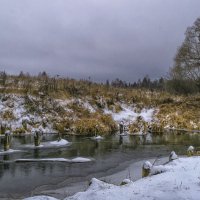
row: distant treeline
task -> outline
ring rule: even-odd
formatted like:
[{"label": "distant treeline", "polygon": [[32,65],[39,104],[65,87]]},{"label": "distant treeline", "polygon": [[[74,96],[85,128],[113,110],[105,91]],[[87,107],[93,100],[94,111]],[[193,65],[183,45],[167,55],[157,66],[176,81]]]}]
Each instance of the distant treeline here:
[{"label": "distant treeline", "polygon": [[[199,93],[200,91],[200,87],[199,82],[197,82],[194,80],[181,78],[177,78],[171,77],[167,79],[162,77],[158,79],[152,80],[147,76],[146,76],[142,79],[140,79],[136,82],[132,83],[128,83],[119,79],[117,79],[111,82],[110,85],[114,87],[131,88],[145,89],[162,91],[171,92],[175,94],[187,94],[185,95]],[[109,83],[109,81],[107,81],[107,86]]]},{"label": "distant treeline", "polygon": [[[132,83],[124,81],[123,81],[119,79],[118,78],[111,82],[110,85],[114,87],[118,87],[131,88],[143,88],[152,90],[156,89],[154,90],[164,90],[165,88],[165,81],[163,77],[162,77],[159,79],[151,80],[148,75],[146,76],[142,79],[138,79],[138,81]],[[109,81],[107,81],[106,84],[109,85]]]},{"label": "distant treeline", "polygon": [[36,76],[32,76],[28,73],[20,72],[19,75],[9,75],[4,71],[0,71],[0,82],[1,90],[5,89],[10,90],[17,89],[27,93],[40,92],[44,92],[42,93],[47,94],[50,92],[55,92],[59,90],[66,91],[71,95],[81,95],[88,94],[91,87],[94,86],[97,88],[100,87],[108,88],[112,87],[118,89],[116,88],[141,89],[145,89],[153,91],[154,90],[171,92],[179,94],[189,94],[198,92],[198,87],[196,86],[194,81],[190,80],[185,80],[172,78],[167,79],[162,77],[158,79],[153,80],[147,75],[142,79],[137,79],[139,80],[132,83],[121,80],[118,78],[112,81],[107,80],[106,82],[100,83],[92,82],[91,79],[85,79],[77,80],[65,77],[65,78],[61,77],[57,75],[53,77],[49,76],[45,71],[41,72]]}]

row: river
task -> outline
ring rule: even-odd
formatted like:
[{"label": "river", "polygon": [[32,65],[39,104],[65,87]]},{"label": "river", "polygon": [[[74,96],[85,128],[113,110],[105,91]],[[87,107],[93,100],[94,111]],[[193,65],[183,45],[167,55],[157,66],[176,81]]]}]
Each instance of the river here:
[{"label": "river", "polygon": [[[101,140],[96,141],[89,137],[67,136],[62,137],[70,142],[67,146],[49,147],[35,149],[31,147],[34,142],[34,138],[30,135],[18,137],[12,137],[11,148],[17,150],[22,150],[19,152],[4,154],[0,153],[0,199],[21,199],[24,197],[40,194],[49,194],[61,199],[78,191],[86,189],[90,179],[93,177],[104,179],[108,182],[117,182],[122,181],[121,178],[129,178],[136,179],[140,178],[140,173],[138,172],[138,168],[144,160],[151,159],[152,161],[157,158],[167,157],[173,149],[178,155],[185,155],[188,147],[190,145],[197,147],[200,145],[200,134],[172,133],[167,133],[160,135],[155,135],[149,134],[145,136],[130,136],[130,135],[121,137],[117,135],[108,136]],[[90,162],[81,163],[71,162],[48,161],[32,162],[14,162],[18,159],[34,159],[61,158],[72,159],[77,157],[91,158]],[[57,136],[52,134],[44,134],[42,137],[42,142],[48,143],[48,142],[57,140]],[[3,148],[2,144],[4,144],[1,137],[1,149]],[[132,164],[131,170],[124,170],[129,168]],[[120,180],[116,180],[117,174]],[[120,172],[125,172],[120,175],[119,177]],[[65,188],[60,191],[59,188]],[[54,190],[58,192],[53,193]]]}]

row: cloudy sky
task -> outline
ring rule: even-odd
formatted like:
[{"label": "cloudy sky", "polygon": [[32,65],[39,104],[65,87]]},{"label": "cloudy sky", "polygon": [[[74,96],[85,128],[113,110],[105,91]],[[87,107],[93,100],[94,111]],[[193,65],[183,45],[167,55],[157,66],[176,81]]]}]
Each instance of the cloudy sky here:
[{"label": "cloudy sky", "polygon": [[200,16],[200,0],[93,0],[0,0],[0,70],[6,70],[7,73],[18,74],[21,70],[35,74],[41,71],[47,71],[51,76],[56,74],[78,78],[86,78],[90,76],[93,80],[102,80],[118,78],[129,81],[134,81],[148,74],[152,78],[157,78],[162,75],[166,75],[169,68],[173,63],[173,58],[176,52],[178,46],[180,46],[184,38],[184,33],[187,27],[193,24],[196,18]]}]

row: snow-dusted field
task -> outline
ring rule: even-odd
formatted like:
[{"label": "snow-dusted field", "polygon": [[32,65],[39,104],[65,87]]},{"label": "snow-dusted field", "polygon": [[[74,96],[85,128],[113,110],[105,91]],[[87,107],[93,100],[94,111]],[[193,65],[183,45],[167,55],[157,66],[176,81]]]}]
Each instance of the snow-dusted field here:
[{"label": "snow-dusted field", "polygon": [[[40,114],[36,113],[38,112],[31,113],[27,110],[27,106],[25,104],[25,97],[18,95],[11,94],[4,97],[5,98],[0,98],[0,117],[1,123],[7,125],[5,126],[10,127],[12,133],[13,132],[23,130],[24,134],[29,134],[38,130],[44,133],[57,133],[53,125],[54,120],[61,121],[62,119],[57,112],[53,110],[51,106],[52,106],[50,102],[46,102],[46,107],[48,111],[51,110],[51,112],[43,111],[41,104],[41,99],[29,95],[28,97],[31,102],[38,102],[38,110],[40,110]],[[110,114],[115,122],[118,123],[122,121],[127,125],[130,123],[135,121],[139,116],[146,122],[151,122],[153,118],[155,109],[149,109],[143,108],[142,110],[138,110],[133,106],[129,106],[124,103],[119,104],[123,111],[118,112],[118,113],[108,109],[104,109],[104,114]],[[71,114],[75,112],[67,106],[71,103],[81,106],[90,113],[93,113],[97,111],[96,105],[90,104],[85,98],[84,100],[71,98],[73,99],[60,100],[62,99],[56,99],[54,103],[59,106],[60,106],[69,114],[68,118],[72,117],[73,120],[77,118]],[[25,129],[23,124],[27,124]],[[50,106],[50,108],[47,107]]]},{"label": "snow-dusted field", "polygon": [[[135,182],[131,182],[125,185],[121,186],[112,185],[93,178],[89,187],[85,192],[80,192],[71,197],[64,198],[67,200],[142,200],[180,200],[199,200],[200,190],[200,157],[192,157],[188,158],[180,158],[173,161],[162,167],[165,172],[157,175],[150,176],[146,178],[141,179]],[[51,200],[50,197],[39,196],[37,197],[28,198],[25,200]]]},{"label": "snow-dusted field", "polygon": [[[27,122],[27,128],[26,133],[30,133],[35,131],[36,130],[40,130],[44,133],[51,133],[56,131],[52,128],[52,123],[46,123],[46,127],[45,128],[41,125],[44,120],[46,120],[45,117],[39,116],[41,115],[32,114],[28,113],[25,107],[25,100],[23,96],[11,94],[6,96],[7,98],[3,101],[1,97],[0,100],[0,118],[1,124],[3,124],[11,128],[12,131],[23,128],[23,122]],[[8,118],[2,117],[7,113],[11,114]],[[39,124],[37,128],[29,124]],[[36,97],[29,96],[30,99],[34,99]]]}]

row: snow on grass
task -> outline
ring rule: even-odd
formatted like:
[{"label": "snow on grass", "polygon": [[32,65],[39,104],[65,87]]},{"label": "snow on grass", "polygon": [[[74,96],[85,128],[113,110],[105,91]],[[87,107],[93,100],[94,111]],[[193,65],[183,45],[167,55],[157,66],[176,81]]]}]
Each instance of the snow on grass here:
[{"label": "snow on grass", "polygon": [[[1,98],[0,103],[0,117],[1,121],[3,124],[7,124],[11,125],[11,127],[15,128],[15,129],[20,127],[21,125],[22,119],[21,119],[24,113],[25,113],[24,104],[24,99],[22,97],[13,95],[10,95],[6,98],[8,99],[2,100]],[[4,120],[3,115],[5,112],[9,112],[13,114],[13,117],[10,119],[5,119]]]},{"label": "snow on grass", "polygon": [[[5,97],[0,99],[0,120],[2,124],[6,124],[9,127],[11,127],[11,130],[14,131],[18,129],[23,129],[23,122],[27,122],[27,128],[26,133],[30,133],[31,131],[29,130],[34,130],[35,128],[29,124],[42,124],[40,123],[44,120],[40,116],[35,114],[33,115],[29,113],[27,113],[27,111],[25,108],[25,101],[23,96],[17,95],[6,95]],[[51,124],[50,123],[46,123],[46,127],[45,128],[40,125],[38,128],[40,128],[43,133],[48,133],[55,132],[53,129]],[[6,112],[8,112],[12,114],[11,117],[5,119],[3,117]],[[34,99],[34,97],[30,96],[29,97],[29,98]]]},{"label": "snow on grass", "polygon": [[115,113],[109,110],[104,110],[105,114],[111,114],[114,120],[119,122],[121,121],[125,121],[129,120],[129,121],[131,120],[132,121],[136,119],[138,115],[134,110],[129,107],[127,107],[123,106],[122,108],[124,109],[118,113]]},{"label": "snow on grass", "polygon": [[188,199],[193,200],[199,200],[200,188],[200,177],[199,179],[200,170],[199,166],[200,162],[200,157],[191,157],[189,158],[180,158],[171,162],[165,166],[160,166],[156,167],[159,169],[163,168],[164,173],[152,176],[147,177],[139,180],[135,182],[131,182],[125,185],[121,186],[117,186],[103,182],[94,178],[93,178],[89,187],[86,192],[80,192],[71,197],[68,197],[64,200],[128,200],[156,200],[160,199],[165,200],[175,200],[179,199],[184,200]]},{"label": "snow on grass", "polygon": [[91,106],[91,104],[87,101],[85,102],[83,102],[83,106],[88,110],[89,110],[90,113],[93,113],[97,111]]},{"label": "snow on grass", "polygon": [[117,113],[115,113],[109,110],[105,109],[104,112],[106,114],[111,114],[114,120],[118,122],[122,121],[127,122],[132,122],[136,120],[137,118],[137,117],[141,116],[145,122],[151,122],[153,117],[154,109],[142,109],[140,113],[135,111],[134,108],[133,108],[129,106],[129,107],[125,105],[123,105],[121,106],[123,110],[121,112]]},{"label": "snow on grass", "polygon": [[138,115],[141,116],[144,120],[146,122],[151,122],[152,120],[153,115],[154,111],[154,109],[142,109],[141,113]]},{"label": "snow on grass", "polygon": [[76,98],[71,98],[73,99],[67,99],[63,100],[59,99],[56,99],[56,102],[58,102],[60,106],[61,104],[62,108],[63,106],[65,110],[69,112],[72,112],[72,110],[67,107],[70,103],[75,103],[75,102],[80,105],[81,105],[91,113],[97,112],[96,111],[92,106],[87,100],[84,101],[78,98],[74,99]]}]

